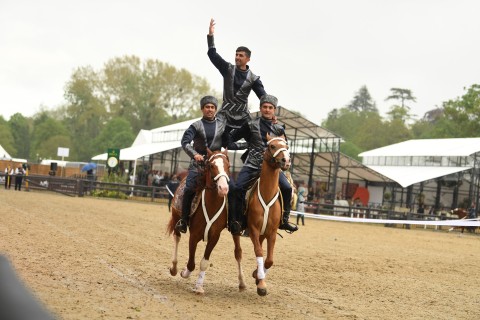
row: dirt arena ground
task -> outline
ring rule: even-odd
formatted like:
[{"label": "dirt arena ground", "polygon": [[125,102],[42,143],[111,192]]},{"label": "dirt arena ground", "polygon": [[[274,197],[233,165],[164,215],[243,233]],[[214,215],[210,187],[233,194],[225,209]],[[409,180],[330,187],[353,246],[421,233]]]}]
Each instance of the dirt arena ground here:
[{"label": "dirt arena ground", "polygon": [[[237,274],[231,238],[226,230],[212,255],[205,282],[206,295],[199,296],[192,293],[204,247],[202,242],[197,253],[197,269],[189,280],[170,276],[169,270],[173,239],[164,233],[169,214],[165,205],[87,198],[74,198],[56,194],[7,190],[0,190],[0,253],[8,257],[19,276],[44,305],[60,319],[288,319],[480,319],[480,235],[418,229],[387,228],[382,225],[364,225],[307,219],[300,231],[277,239],[275,262],[267,277],[268,295],[264,297],[257,296],[254,282],[250,275],[256,264],[250,239],[242,237],[245,274],[249,283],[246,291],[238,292]],[[183,237],[179,249],[180,267],[184,266],[187,259],[187,238]]]}]

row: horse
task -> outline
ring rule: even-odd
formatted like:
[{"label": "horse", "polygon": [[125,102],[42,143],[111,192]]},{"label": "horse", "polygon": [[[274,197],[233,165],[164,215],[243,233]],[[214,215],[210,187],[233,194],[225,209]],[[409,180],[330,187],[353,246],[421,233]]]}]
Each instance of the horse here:
[{"label": "horse", "polygon": [[[219,239],[221,233],[227,224],[227,196],[229,188],[229,171],[230,165],[227,150],[221,151],[211,151],[207,148],[207,155],[202,183],[197,192],[196,197],[197,201],[192,201],[192,212],[190,216],[189,237],[189,256],[187,264],[180,274],[182,278],[189,278],[191,274],[195,269],[195,254],[198,242],[202,240],[207,242],[203,257],[200,264],[200,271],[195,285],[194,292],[198,294],[204,294],[204,290],[203,285],[206,271],[209,265],[210,256]],[[169,235],[173,234],[174,242],[174,247],[172,261],[172,265],[169,270],[172,276],[176,276],[177,272],[178,254],[178,247],[181,237],[181,233],[175,230],[175,226],[181,215],[181,200],[183,196],[183,192],[186,178],[184,178],[175,193],[173,201],[171,217],[167,227],[167,232]]]},{"label": "horse", "polygon": [[[451,213],[458,216],[458,219],[462,220],[468,218],[468,210],[461,208],[456,208],[452,210],[451,209]],[[461,229],[461,233],[464,233],[464,229],[468,229],[466,230],[470,233],[475,233],[475,231],[476,227],[470,226],[471,227],[460,226],[458,227],[456,227]],[[451,231],[454,229],[453,227],[448,230]]]},{"label": "horse", "polygon": [[[267,288],[265,278],[266,274],[273,264],[273,255],[277,232],[282,216],[282,202],[278,183],[281,170],[286,171],[290,166],[290,157],[285,136],[272,137],[267,133],[267,147],[264,153],[260,176],[250,191],[247,203],[247,227],[248,233],[253,245],[257,263],[257,267],[252,274],[257,286],[257,294],[264,297],[267,293]],[[239,287],[242,291],[243,279],[243,274],[241,266],[242,251],[240,245],[239,235],[234,236],[235,251],[235,255],[239,268]],[[267,255],[264,262],[262,245],[265,238],[267,241]]]}]

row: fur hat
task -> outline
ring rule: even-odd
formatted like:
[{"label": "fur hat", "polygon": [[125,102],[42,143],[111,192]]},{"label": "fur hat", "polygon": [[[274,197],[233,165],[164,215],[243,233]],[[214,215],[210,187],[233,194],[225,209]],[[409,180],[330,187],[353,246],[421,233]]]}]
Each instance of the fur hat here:
[{"label": "fur hat", "polygon": [[278,103],[278,99],[274,96],[273,95],[265,94],[260,99],[260,106],[261,106],[265,103],[270,103],[276,108]]},{"label": "fur hat", "polygon": [[210,104],[209,103],[214,105],[217,110],[218,105],[218,101],[215,97],[211,96],[204,96],[200,101],[200,105],[202,109],[206,104]]}]

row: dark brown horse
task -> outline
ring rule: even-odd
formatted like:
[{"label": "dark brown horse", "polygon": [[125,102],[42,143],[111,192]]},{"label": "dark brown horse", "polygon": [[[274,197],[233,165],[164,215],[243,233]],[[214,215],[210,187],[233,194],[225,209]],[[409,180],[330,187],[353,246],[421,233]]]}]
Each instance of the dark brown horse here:
[{"label": "dark brown horse", "polygon": [[[250,238],[253,244],[257,263],[257,267],[253,272],[253,277],[255,278],[257,286],[257,293],[262,296],[267,294],[265,278],[268,271],[273,264],[273,255],[277,232],[281,220],[282,210],[282,202],[278,182],[279,180],[280,170],[287,170],[290,166],[290,157],[286,140],[284,136],[278,137],[270,137],[267,133],[267,148],[264,153],[260,177],[252,189],[247,204],[247,226]],[[244,287],[243,276],[241,265],[241,250],[239,236],[234,236],[235,250],[235,257],[239,266],[239,287],[241,291]],[[267,240],[267,253],[265,262],[262,244],[265,239]]]},{"label": "dark brown horse", "polygon": [[[205,167],[204,182],[204,189],[197,191],[196,197],[200,201],[193,201],[192,212],[190,217],[189,258],[186,266],[180,274],[183,278],[188,278],[195,267],[195,254],[198,242],[202,240],[207,242],[204,254],[200,264],[200,271],[194,291],[200,294],[204,294],[203,284],[206,271],[209,265],[210,255],[217,243],[221,233],[226,226],[227,222],[227,199],[229,175],[229,162],[227,151],[208,151]],[[175,193],[173,201],[171,218],[167,227],[167,234],[173,234],[174,240],[174,247],[172,263],[170,270],[171,275],[175,276],[177,274],[178,250],[178,245],[182,234],[174,230],[174,226],[181,217],[181,200],[183,196],[184,185],[185,181],[182,181],[182,183]]]}]

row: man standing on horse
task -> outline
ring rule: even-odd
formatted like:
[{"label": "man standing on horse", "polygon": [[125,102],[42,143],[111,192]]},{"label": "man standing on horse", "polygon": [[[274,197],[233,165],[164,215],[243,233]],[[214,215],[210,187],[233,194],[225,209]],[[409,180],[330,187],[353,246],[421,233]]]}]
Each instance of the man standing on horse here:
[{"label": "man standing on horse", "polygon": [[235,58],[235,66],[227,62],[217,53],[214,42],[214,33],[215,21],[211,19],[209,28],[209,32],[207,36],[208,48],[208,57],[224,78],[223,95],[223,102],[221,108],[217,113],[217,117],[225,119],[228,131],[238,128],[251,119],[248,109],[248,96],[253,89],[259,100],[266,92],[259,76],[255,76],[247,64],[250,61],[251,51],[246,47],[241,46],[237,48]]},{"label": "man standing on horse", "polygon": [[203,117],[199,120],[190,125],[183,135],[181,141],[182,149],[191,157],[191,163],[189,167],[182,202],[182,216],[174,228],[179,232],[186,233],[188,224],[191,205],[197,189],[197,178],[199,175],[199,165],[203,164],[204,158],[207,154],[207,147],[212,151],[222,150],[220,149],[228,145],[228,132],[225,131],[226,126],[225,122],[215,117],[217,109],[218,102],[216,98],[212,96],[205,96],[200,100],[200,104]]},{"label": "man standing on horse", "polygon": [[[285,135],[285,131],[282,126],[273,122],[274,116],[278,101],[276,97],[271,95],[263,95],[260,100],[260,108],[261,116],[246,123],[240,128],[229,133],[231,142],[237,141],[243,138],[247,141],[249,152],[245,162],[237,178],[236,183],[231,185],[229,193],[229,204],[230,230],[233,235],[240,234],[246,227],[246,223],[244,215],[244,210],[245,196],[248,189],[258,177],[260,173],[264,153],[267,147],[267,134],[272,134],[276,136]],[[283,219],[279,228],[291,232],[298,230],[298,226],[292,225],[288,222],[291,208],[292,187],[282,171],[279,177],[279,185],[283,200]]]}]

